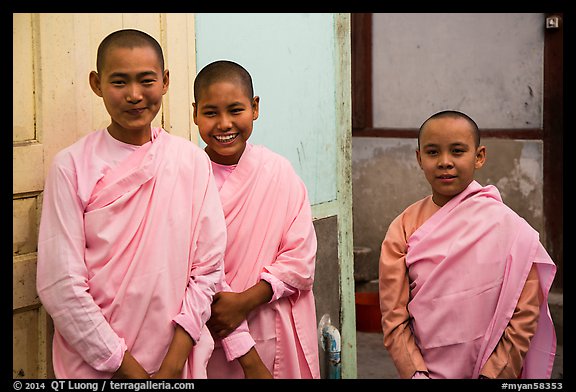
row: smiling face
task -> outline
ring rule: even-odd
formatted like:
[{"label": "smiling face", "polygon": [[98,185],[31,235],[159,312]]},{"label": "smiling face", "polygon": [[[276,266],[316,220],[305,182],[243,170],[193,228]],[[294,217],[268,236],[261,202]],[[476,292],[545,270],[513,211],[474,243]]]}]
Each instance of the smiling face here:
[{"label": "smiling face", "polygon": [[475,170],[481,168],[485,161],[485,146],[476,146],[473,129],[466,119],[458,117],[441,117],[429,120],[422,129],[419,142],[419,148],[416,152],[418,162],[432,188],[433,200],[437,205],[442,206],[453,197],[464,190],[474,179]]},{"label": "smiling face", "polygon": [[113,46],[108,49],[103,66],[100,72],[90,72],[90,84],[94,92],[103,99],[106,108],[111,118],[111,123],[108,129],[111,135],[117,139],[127,143],[141,145],[150,139],[150,130],[151,124],[161,107],[163,95],[167,92],[169,81],[168,71],[163,71],[161,63],[156,52],[151,47],[145,46],[132,48]]},{"label": "smiling face", "polygon": [[245,148],[253,129],[253,121],[258,118],[259,102],[259,97],[250,98],[240,82],[232,79],[225,79],[206,85],[202,90],[193,106],[194,123],[199,127],[200,136],[207,145],[205,150],[213,162],[225,165],[237,164]]}]

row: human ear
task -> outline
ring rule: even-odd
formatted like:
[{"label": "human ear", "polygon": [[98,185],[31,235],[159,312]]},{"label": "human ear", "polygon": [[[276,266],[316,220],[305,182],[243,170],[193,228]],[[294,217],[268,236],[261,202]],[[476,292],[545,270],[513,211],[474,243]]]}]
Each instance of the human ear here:
[{"label": "human ear", "polygon": [[163,74],[163,95],[167,92],[169,84],[169,70],[165,70]]},{"label": "human ear", "polygon": [[422,166],[420,151],[421,150],[417,149],[415,151],[416,153],[416,157],[418,164],[421,169],[423,169]]},{"label": "human ear", "polygon": [[197,105],[194,101],[192,104],[193,108],[193,120],[196,125],[198,125],[197,118]]},{"label": "human ear", "polygon": [[485,146],[481,146],[477,148],[476,153],[475,167],[476,169],[480,169],[484,164],[486,159],[486,148]]},{"label": "human ear", "polygon": [[101,88],[101,82],[99,74],[95,71],[91,71],[89,75],[89,83],[93,92],[98,96],[101,97],[103,96]]},{"label": "human ear", "polygon": [[259,96],[255,96],[252,101],[253,119],[254,120],[256,120],[258,118],[259,114],[259,100],[260,100]]}]

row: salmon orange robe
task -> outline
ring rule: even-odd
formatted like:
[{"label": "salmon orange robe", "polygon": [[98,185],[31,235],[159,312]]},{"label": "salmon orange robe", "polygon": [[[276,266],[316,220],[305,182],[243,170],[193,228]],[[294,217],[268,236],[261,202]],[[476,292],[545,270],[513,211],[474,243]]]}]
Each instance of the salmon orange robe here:
[{"label": "salmon orange robe", "polygon": [[467,188],[441,208],[435,205],[429,196],[411,205],[392,222],[382,246],[380,261],[380,302],[385,343],[402,378],[410,378],[417,372],[428,372],[431,378],[477,378],[481,375],[491,378],[550,378],[557,342],[547,303],[548,293],[555,275],[556,267],[539,241],[539,234],[525,221],[503,203],[496,188],[492,186],[483,187],[474,180]]},{"label": "salmon orange robe", "polygon": [[[270,302],[262,305],[250,314],[247,321],[250,333],[256,344],[256,350],[275,378],[320,378],[315,303],[312,290],[314,278],[317,243],[307,192],[304,184],[294,171],[288,160],[263,146],[247,144],[246,149],[235,168],[223,168],[214,163],[215,170],[225,170],[215,175],[223,176],[220,194],[228,232],[228,241],[225,254],[225,279],[232,291],[242,292],[263,279],[271,283],[274,293]],[[208,364],[208,378],[243,378],[243,373],[237,361],[229,361],[234,341],[228,338],[216,341],[214,352]]]},{"label": "salmon orange robe", "polygon": [[175,323],[181,325],[195,341],[206,342],[201,353],[193,349],[183,372],[183,377],[206,378],[205,367],[214,342],[205,324],[210,315],[210,305],[216,288],[223,280],[223,257],[226,241],[226,227],[208,156],[197,146],[160,128],[152,128],[151,141],[141,146],[128,145],[115,139],[105,129],[92,132],[56,155],[46,181],[38,247],[37,290],[42,303],[54,321],[53,362],[56,378],[110,378],[120,365],[125,351],[129,351],[150,375],[158,370],[173,337]]}]

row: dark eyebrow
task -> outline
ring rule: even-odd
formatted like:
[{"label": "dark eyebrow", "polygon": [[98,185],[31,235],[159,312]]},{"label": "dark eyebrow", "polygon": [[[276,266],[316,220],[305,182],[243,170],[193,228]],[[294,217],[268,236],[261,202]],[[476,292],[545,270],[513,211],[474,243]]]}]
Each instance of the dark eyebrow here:
[{"label": "dark eyebrow", "polygon": [[470,146],[466,143],[460,142],[456,142],[449,145],[452,147],[463,147],[467,148]]},{"label": "dark eyebrow", "polygon": [[424,145],[423,144],[422,148],[437,147],[437,144],[432,143],[428,143]]},{"label": "dark eyebrow", "polygon": [[[209,109],[213,109],[217,108],[217,105],[207,104],[203,105],[201,105],[200,108],[202,110]],[[244,103],[240,102],[241,101],[237,101],[227,105],[227,108],[238,106],[245,106]]]},{"label": "dark eyebrow", "polygon": [[[136,74],[137,78],[140,78],[148,76],[152,76],[157,77],[157,72],[153,71],[146,71]],[[127,73],[118,72],[114,72],[109,75],[110,78],[117,77],[125,78],[129,76]]]},{"label": "dark eyebrow", "polygon": [[[450,144],[450,147],[468,147],[468,144],[463,142],[456,142]],[[428,148],[432,147],[433,148],[437,148],[438,146],[438,144],[432,143],[428,143],[423,146],[423,148]]]}]

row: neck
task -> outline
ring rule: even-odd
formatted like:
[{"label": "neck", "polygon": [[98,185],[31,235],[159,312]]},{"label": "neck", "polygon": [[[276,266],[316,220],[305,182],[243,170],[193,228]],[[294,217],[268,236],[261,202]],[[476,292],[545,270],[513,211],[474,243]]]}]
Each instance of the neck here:
[{"label": "neck", "polygon": [[115,127],[111,125],[107,129],[110,135],[114,138],[124,143],[134,145],[142,145],[146,143],[151,140],[151,127],[145,128],[140,130],[132,131],[124,130],[120,130]]}]

